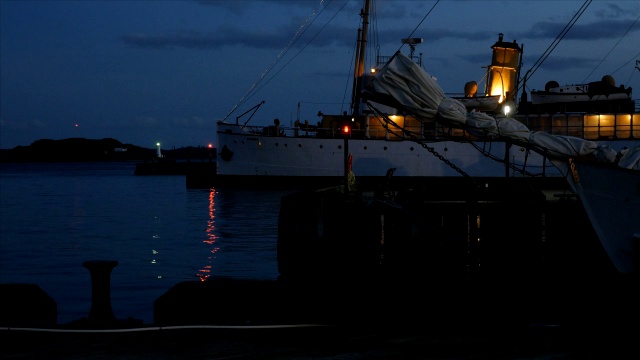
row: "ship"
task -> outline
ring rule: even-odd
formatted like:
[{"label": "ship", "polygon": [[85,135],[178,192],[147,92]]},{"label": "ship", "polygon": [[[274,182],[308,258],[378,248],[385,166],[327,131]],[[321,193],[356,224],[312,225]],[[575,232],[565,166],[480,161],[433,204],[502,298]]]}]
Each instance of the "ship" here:
[{"label": "ship", "polygon": [[[430,118],[436,111],[425,117],[407,110],[406,105],[367,90],[366,84],[377,76],[376,72],[388,66],[390,57],[378,56],[377,66],[369,73],[364,72],[364,50],[360,50],[356,60],[351,112],[328,115],[319,110],[317,124],[298,118],[292,126],[283,125],[277,117],[270,126],[254,126],[249,123],[264,101],[235,118],[235,122],[224,120],[217,122],[217,150],[215,184],[219,186],[299,187],[314,188],[347,185],[350,173],[360,189],[384,186],[402,187],[429,184],[455,187],[472,179],[490,183],[493,179],[514,178],[555,186],[565,182],[564,176],[546,156],[503,139],[488,140],[462,128],[447,125]],[[611,87],[591,84],[587,90],[592,100],[547,99],[540,104],[541,93],[532,93],[532,103],[524,96],[517,100],[518,88],[526,89],[520,82],[523,48],[517,41],[505,41],[503,34],[498,34],[498,40],[492,45],[491,62],[486,71],[484,91],[479,92],[477,83],[467,82],[464,94],[449,97],[440,88],[435,93],[433,103],[448,97],[459,101],[468,113],[513,118],[532,130],[577,137],[620,148],[636,146],[640,137],[640,114],[635,112],[630,88],[616,87],[625,97],[616,96],[604,97],[592,93],[599,90],[612,92]],[[367,42],[368,6],[370,1],[366,1],[358,34],[358,43],[364,47]],[[414,47],[421,42],[418,38],[402,39],[412,50],[406,57],[419,64],[421,60],[413,55]],[[596,101],[599,107],[614,103],[606,112],[591,112]],[[414,106],[431,110],[439,104],[418,103]],[[554,111],[559,107],[565,108],[560,112]],[[423,83],[417,87],[431,86]],[[607,77],[607,85],[613,80]]]}]

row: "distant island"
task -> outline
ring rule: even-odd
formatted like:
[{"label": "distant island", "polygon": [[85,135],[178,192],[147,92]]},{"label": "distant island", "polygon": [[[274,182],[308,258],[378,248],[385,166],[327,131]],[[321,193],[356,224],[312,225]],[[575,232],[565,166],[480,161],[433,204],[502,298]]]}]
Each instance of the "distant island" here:
[{"label": "distant island", "polygon": [[[152,148],[145,148],[130,144],[124,144],[116,139],[108,138],[101,139],[70,138],[60,140],[42,139],[34,142],[28,146],[20,146],[10,149],[0,149],[0,162],[73,162],[96,161],[140,161],[157,160],[157,150]],[[170,150],[161,150],[164,159],[199,160],[215,160],[216,150],[205,147],[184,147]]]}]

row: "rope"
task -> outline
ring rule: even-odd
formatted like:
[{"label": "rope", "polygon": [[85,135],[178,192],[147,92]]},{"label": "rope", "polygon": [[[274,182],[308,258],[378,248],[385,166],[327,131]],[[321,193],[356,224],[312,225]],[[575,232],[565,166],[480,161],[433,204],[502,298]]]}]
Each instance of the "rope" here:
[{"label": "rope", "polygon": [[[232,108],[223,119],[224,122],[237,108],[253,95],[249,95],[256,92],[253,91],[256,87],[267,75],[298,40],[315,20],[317,19],[316,12],[319,14],[323,12],[324,8],[318,12],[318,7],[321,7],[324,0],[320,0],[319,4],[305,20],[294,34],[288,43],[280,52],[275,59],[267,69],[263,71],[258,80],[251,85],[249,89],[241,99]],[[285,66],[295,58],[300,52],[285,64]],[[268,83],[274,77],[272,77],[266,82]],[[275,74],[277,75],[284,67]],[[325,28],[323,26],[320,31]],[[316,37],[317,33],[312,39]],[[314,20],[310,19],[314,18]]]},{"label": "rope", "polygon": [[[378,117],[378,119],[383,127],[392,134],[402,138],[407,138],[403,135],[409,136],[409,140],[414,142],[420,145],[433,155],[435,156],[461,175],[468,179],[475,185],[476,185],[475,179],[454,164],[436,151],[434,147],[429,146],[427,142],[422,140],[417,139],[416,133],[409,130],[403,129],[396,123],[387,116],[387,115],[380,111],[368,102],[367,101],[367,106],[377,114],[385,120],[383,122]],[[400,130],[400,133],[394,132],[394,130],[389,127],[389,124]]]},{"label": "rope", "polygon": [[0,331],[12,331],[35,332],[66,333],[124,333],[150,331],[172,330],[193,329],[233,329],[237,330],[248,329],[273,329],[292,328],[315,327],[324,327],[330,325],[320,324],[288,324],[286,325],[244,325],[240,326],[228,325],[203,325],[181,326],[154,326],[138,328],[103,329],[68,329],[46,328],[27,328],[5,327],[0,327]]},{"label": "rope", "polygon": [[581,16],[593,0],[586,0],[578,11],[570,21],[562,30],[560,33],[552,43],[545,51],[541,56],[534,64],[532,68],[527,72],[528,76],[525,77],[524,82],[533,75],[551,53],[569,31]]},{"label": "rope", "polygon": [[[596,66],[583,81],[583,83],[587,81],[587,80],[604,61],[613,51],[619,44],[622,40],[629,32],[638,21],[640,19],[640,15],[629,27],[616,43],[609,51],[605,57],[601,59],[601,61]],[[617,71],[622,67],[619,68],[612,73],[612,75]],[[629,60],[625,65],[629,63],[632,60]]]}]

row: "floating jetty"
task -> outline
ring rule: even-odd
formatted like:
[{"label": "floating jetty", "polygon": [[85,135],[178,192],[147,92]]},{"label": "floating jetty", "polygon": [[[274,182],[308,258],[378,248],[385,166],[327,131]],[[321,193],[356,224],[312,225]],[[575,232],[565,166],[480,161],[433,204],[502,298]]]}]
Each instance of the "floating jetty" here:
[{"label": "floating jetty", "polygon": [[140,175],[144,176],[151,175],[187,175],[185,176],[205,179],[216,173],[216,149],[202,147],[196,148],[192,147],[169,150],[162,151],[158,142],[155,156],[136,165],[134,175]]}]

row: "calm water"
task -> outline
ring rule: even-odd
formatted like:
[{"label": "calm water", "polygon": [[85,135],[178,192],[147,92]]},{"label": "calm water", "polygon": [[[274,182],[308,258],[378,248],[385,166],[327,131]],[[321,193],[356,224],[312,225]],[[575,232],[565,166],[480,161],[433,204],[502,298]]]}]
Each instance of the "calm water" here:
[{"label": "calm water", "polygon": [[88,316],[91,304],[91,281],[89,272],[81,264],[88,260],[116,260],[120,263],[111,273],[111,295],[113,311],[118,319],[134,318],[143,320],[145,324],[153,323],[153,301],[179,282],[197,280],[212,276],[259,279],[274,279],[278,277],[276,254],[278,212],[281,198],[287,191],[270,191],[227,189],[186,189],[185,176],[134,176],[135,163],[58,163],[52,164],[0,164],[0,283],[18,283],[37,284],[58,303],[58,323],[62,324]]}]

